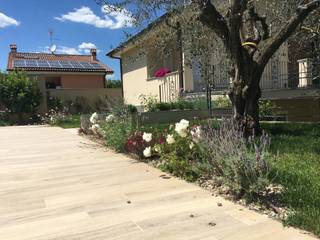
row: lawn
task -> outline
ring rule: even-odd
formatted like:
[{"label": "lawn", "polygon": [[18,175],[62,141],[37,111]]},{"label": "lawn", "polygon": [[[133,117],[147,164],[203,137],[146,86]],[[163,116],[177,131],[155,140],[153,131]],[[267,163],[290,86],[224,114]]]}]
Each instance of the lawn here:
[{"label": "lawn", "polygon": [[271,148],[272,156],[271,160],[275,170],[275,181],[283,185],[285,189],[281,199],[284,204],[294,210],[285,223],[291,225],[313,232],[319,236],[320,234],[320,124],[309,124],[279,123],[275,124],[267,123],[263,124],[264,129],[272,135],[272,144]]},{"label": "lawn", "polygon": [[57,123],[53,124],[56,126],[67,129],[70,128],[80,128],[80,115],[70,115],[71,116],[67,116],[65,119],[61,120],[61,119],[57,121]]}]

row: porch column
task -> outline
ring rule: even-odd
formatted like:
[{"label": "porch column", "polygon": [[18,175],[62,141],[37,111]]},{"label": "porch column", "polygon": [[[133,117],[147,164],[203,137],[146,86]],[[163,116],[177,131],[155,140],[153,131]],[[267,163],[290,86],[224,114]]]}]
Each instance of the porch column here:
[{"label": "porch column", "polygon": [[185,54],[184,52],[183,54],[183,71],[184,91],[192,91],[194,90],[193,75],[193,71],[189,65],[189,64],[186,63]]},{"label": "porch column", "polygon": [[304,59],[298,60],[299,68],[299,83],[298,87],[307,87],[312,85],[312,60],[313,59],[308,58]]}]

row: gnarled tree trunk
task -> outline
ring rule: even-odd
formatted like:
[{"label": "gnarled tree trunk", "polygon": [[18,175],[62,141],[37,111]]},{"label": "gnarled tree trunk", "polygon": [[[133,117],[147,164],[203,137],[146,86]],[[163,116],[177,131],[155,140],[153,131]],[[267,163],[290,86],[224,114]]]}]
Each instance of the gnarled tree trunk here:
[{"label": "gnarled tree trunk", "polygon": [[[259,84],[261,75],[253,73],[255,71],[251,71],[247,73],[240,73],[245,71],[235,68],[231,71],[235,74],[232,74],[233,83],[229,92],[229,97],[232,103],[233,107],[234,118],[237,123],[242,127],[246,134],[246,135],[259,134],[261,133],[261,129],[259,121],[259,100],[261,96],[261,90]],[[254,70],[254,67],[251,69]]]}]

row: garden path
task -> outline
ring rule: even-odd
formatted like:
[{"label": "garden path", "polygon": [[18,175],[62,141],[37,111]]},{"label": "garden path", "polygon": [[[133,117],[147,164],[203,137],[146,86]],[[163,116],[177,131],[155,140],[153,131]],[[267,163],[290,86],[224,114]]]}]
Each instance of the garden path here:
[{"label": "garden path", "polygon": [[113,240],[172,239],[176,240],[183,239],[242,240],[264,239],[281,240],[316,239],[291,228],[284,228],[281,223],[217,197],[213,197],[210,193],[196,186],[174,178],[170,178],[162,172],[143,163],[139,163],[125,156],[108,151],[71,131],[53,127],[31,126],[33,127],[0,127],[0,239],[11,240]]}]

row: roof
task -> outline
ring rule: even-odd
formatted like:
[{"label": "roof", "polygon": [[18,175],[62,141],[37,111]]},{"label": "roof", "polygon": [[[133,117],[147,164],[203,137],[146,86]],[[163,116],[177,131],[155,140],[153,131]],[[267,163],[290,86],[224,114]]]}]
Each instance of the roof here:
[{"label": "roof", "polygon": [[115,55],[125,48],[130,44],[135,43],[133,42],[143,37],[153,29],[161,24],[169,17],[175,13],[175,11],[173,11],[165,14],[160,17],[153,22],[149,24],[146,28],[139,32],[137,34],[130,38],[126,41],[121,44],[116,48],[107,53],[106,55],[110,57],[117,58]]},{"label": "roof", "polygon": [[39,72],[43,71],[50,72],[97,72],[109,74],[113,74],[113,70],[96,59],[91,55],[76,55],[60,54],[38,53],[18,52],[10,51],[8,59],[7,70],[10,71],[17,69],[27,71],[34,71]]}]

